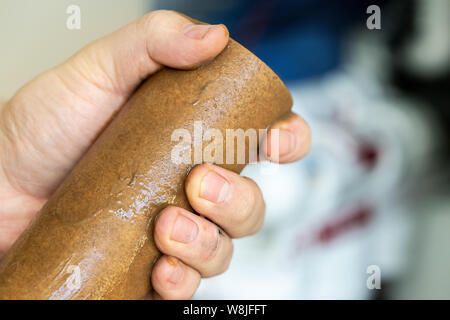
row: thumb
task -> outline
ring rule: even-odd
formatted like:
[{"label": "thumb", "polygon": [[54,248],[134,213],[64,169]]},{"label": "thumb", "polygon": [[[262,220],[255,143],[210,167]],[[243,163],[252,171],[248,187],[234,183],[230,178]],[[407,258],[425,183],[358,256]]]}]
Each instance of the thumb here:
[{"label": "thumb", "polygon": [[2,151],[0,167],[4,167],[17,189],[41,197],[47,197],[87,149],[114,112],[126,101],[142,80],[165,65],[176,68],[190,68],[212,59],[222,51],[228,42],[228,30],[223,26],[199,25],[182,15],[172,11],[154,11],[134,22],[88,45],[62,64],[40,75],[20,89],[0,111],[0,147]]},{"label": "thumb", "polygon": [[[155,72],[163,65],[175,68],[186,69],[193,68],[213,58],[223,50],[228,41],[228,29],[223,25],[217,25],[197,24],[187,17],[173,11],[159,10],[149,13],[140,19],[105,37],[94,42],[82,50],[66,63],[68,67],[73,67],[85,76],[83,77],[109,92],[118,92],[126,95],[131,93],[143,79]],[[99,72],[103,75],[99,78]]]}]

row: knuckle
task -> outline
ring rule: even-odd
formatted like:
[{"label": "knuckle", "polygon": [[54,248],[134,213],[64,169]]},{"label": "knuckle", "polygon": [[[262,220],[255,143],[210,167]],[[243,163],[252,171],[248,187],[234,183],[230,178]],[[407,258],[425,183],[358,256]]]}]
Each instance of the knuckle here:
[{"label": "knuckle", "polygon": [[240,199],[239,210],[236,211],[234,222],[237,224],[243,224],[247,223],[250,218],[253,214],[255,206],[259,198],[259,192],[260,192],[258,187],[254,181],[248,178],[244,177],[249,183],[249,188],[248,186],[242,194]]},{"label": "knuckle", "polygon": [[247,198],[243,201],[242,202],[241,209],[236,212],[234,221],[236,225],[242,225],[247,223],[251,215],[252,207],[253,207],[252,203],[252,199]]},{"label": "knuckle", "polygon": [[244,205],[240,206],[241,210],[239,212],[236,216],[234,223],[234,228],[230,228],[230,236],[233,238],[239,238],[251,235],[256,233],[262,228],[265,216],[266,206],[263,196],[261,191],[257,185],[252,179],[248,179],[253,186],[252,190],[246,198]]},{"label": "knuckle", "polygon": [[234,245],[232,241],[230,241],[230,246],[229,251],[225,256],[224,262],[220,265],[222,266],[221,271],[220,273],[224,273],[229,267],[231,263],[232,258],[234,250]]},{"label": "knuckle", "polygon": [[173,11],[167,10],[157,10],[153,11],[143,17],[143,22],[144,20],[145,25],[151,25],[151,24],[160,22],[166,19],[170,16],[173,15]]},{"label": "knuckle", "polygon": [[157,11],[153,11],[143,17],[136,23],[136,30],[138,33],[142,32],[146,34],[153,29],[152,28],[154,21],[157,17],[158,16],[158,12]]},{"label": "knuckle", "polygon": [[209,265],[202,273],[202,277],[206,278],[218,275],[224,273],[229,268],[231,261],[234,249],[234,245],[230,238],[226,239],[228,240],[223,241],[222,249],[220,251],[220,256],[215,255],[215,258],[209,261]]},{"label": "knuckle", "polygon": [[136,26],[136,31],[139,33],[149,34],[153,34],[156,28],[160,26],[165,24],[168,18],[169,19],[173,12],[168,10],[156,10],[147,14],[137,21]]},{"label": "knuckle", "polygon": [[205,238],[201,243],[201,250],[200,257],[203,262],[209,262],[213,261],[216,257],[220,247],[222,245],[223,237],[220,233],[220,229],[219,228],[215,228],[216,230],[210,236],[206,237]]},{"label": "knuckle", "polygon": [[250,231],[247,235],[252,235],[258,232],[262,229],[263,225],[264,225],[265,211],[264,212],[263,210],[262,215],[253,226]]}]

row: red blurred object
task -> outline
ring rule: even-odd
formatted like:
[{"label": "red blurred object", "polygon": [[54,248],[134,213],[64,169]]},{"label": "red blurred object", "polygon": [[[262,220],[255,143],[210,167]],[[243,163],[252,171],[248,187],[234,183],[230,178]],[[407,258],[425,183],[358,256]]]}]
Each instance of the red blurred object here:
[{"label": "red blurred object", "polygon": [[370,142],[362,142],[359,146],[357,151],[358,153],[358,160],[368,169],[373,169],[377,163],[377,162],[379,158],[379,151],[378,147],[374,144]]}]

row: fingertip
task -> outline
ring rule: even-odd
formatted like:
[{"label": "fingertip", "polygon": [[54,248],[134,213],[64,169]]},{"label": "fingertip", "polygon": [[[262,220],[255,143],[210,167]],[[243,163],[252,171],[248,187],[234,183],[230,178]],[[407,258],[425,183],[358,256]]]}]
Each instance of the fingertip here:
[{"label": "fingertip", "polygon": [[261,190],[255,182],[247,177],[243,177],[233,172],[212,164],[200,164],[193,168],[186,179],[185,186],[185,192],[190,204],[195,211],[221,227],[227,234],[233,238],[238,238],[256,233],[262,226],[264,220],[265,210],[265,204]]},{"label": "fingertip", "polygon": [[212,45],[211,49],[211,53],[215,56],[219,54],[225,47],[227,44],[229,40],[229,32],[227,28],[224,24],[220,24],[216,25],[212,25],[205,37],[204,39],[207,45]]},{"label": "fingertip", "polygon": [[[172,61],[168,61],[168,65],[175,68],[186,70],[194,69],[207,62],[213,59],[224,50],[228,42],[229,36],[228,29],[223,25],[193,25],[184,36],[184,40],[180,42],[176,50],[173,52]],[[207,32],[202,36],[200,36],[201,32],[195,30],[198,28],[207,28]]]},{"label": "fingertip", "polygon": [[197,198],[200,193],[201,186],[201,182],[203,178],[209,171],[212,165],[208,164],[201,164],[195,166],[189,173],[186,179],[185,184],[185,191],[189,201],[193,201]]},{"label": "fingertip", "polygon": [[175,12],[165,11],[154,12],[147,24],[147,29],[152,33],[149,39],[153,39],[148,41],[148,51],[151,58],[160,64],[174,68],[183,69],[192,69],[212,59],[220,53],[228,43],[229,35],[228,29],[222,24],[218,25],[196,24],[186,17]]},{"label": "fingertip", "polygon": [[309,153],[311,146],[311,131],[309,126],[305,120],[298,115],[294,113],[271,126],[267,135],[264,140],[262,145],[263,153],[272,161],[282,163],[287,163],[299,160],[304,157]]},{"label": "fingertip", "polygon": [[169,239],[172,228],[177,215],[177,210],[181,209],[174,206],[169,206],[162,210],[158,216],[155,223],[154,235],[154,239],[156,244],[160,250],[168,246]]},{"label": "fingertip", "polygon": [[[219,41],[225,37],[228,38],[229,33],[227,28],[223,24],[215,25],[201,24],[189,23],[183,27],[182,31],[185,36],[191,39],[198,40],[202,40],[208,37],[214,39],[216,36]],[[212,41],[210,38],[208,41]]]},{"label": "fingertip", "polygon": [[208,61],[214,58],[218,55],[224,50],[227,45],[229,41],[229,32],[227,28],[224,24],[220,24],[216,25],[212,25],[204,39],[202,39],[202,43],[197,50],[197,52],[201,61]]},{"label": "fingertip", "polygon": [[[186,195],[192,207],[198,212],[202,214],[207,213],[217,205],[214,200],[220,200],[218,198],[223,199],[218,203],[222,203],[226,201],[230,198],[227,194],[231,193],[233,180],[240,176],[239,175],[215,165],[204,163],[206,164],[201,164],[194,167],[189,174],[185,182],[185,189]],[[216,195],[221,195],[223,196],[210,197],[206,196],[206,193],[211,194],[214,190]],[[215,177],[218,182],[210,184],[206,182],[213,182],[210,176]],[[225,188],[226,193],[222,192]]]},{"label": "fingertip", "polygon": [[157,294],[164,299],[188,299],[193,296],[200,283],[200,274],[195,270],[184,264],[178,259],[174,257],[165,255],[161,257],[155,265],[152,274],[152,285]]},{"label": "fingertip", "polygon": [[186,209],[174,206],[169,206],[161,211],[156,221],[154,232],[154,240],[158,249],[165,254],[180,257],[179,253],[184,250],[186,246],[195,241],[199,233],[200,223],[198,216]]}]

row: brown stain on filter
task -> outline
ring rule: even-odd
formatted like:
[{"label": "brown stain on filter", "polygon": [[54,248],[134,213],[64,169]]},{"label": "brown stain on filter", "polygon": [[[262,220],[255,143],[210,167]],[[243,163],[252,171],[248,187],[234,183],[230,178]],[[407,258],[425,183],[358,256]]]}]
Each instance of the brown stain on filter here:
[{"label": "brown stain on filter", "polygon": [[[186,71],[165,68],[145,81],[115,117],[60,186],[0,263],[0,299],[140,299],[151,290],[150,277],[153,264],[160,255],[153,241],[153,220],[161,209],[169,205],[175,205],[191,210],[184,193],[184,181],[193,164],[176,164],[171,161],[171,150],[179,141],[170,141],[174,129],[185,128],[193,135],[193,123],[197,120],[202,121],[203,130],[216,127],[225,136],[225,129],[265,129],[274,121],[290,111],[292,103],[290,94],[279,78],[253,54],[231,39],[224,51],[211,62],[194,70]],[[240,173],[244,164],[226,165],[221,167]]]}]

